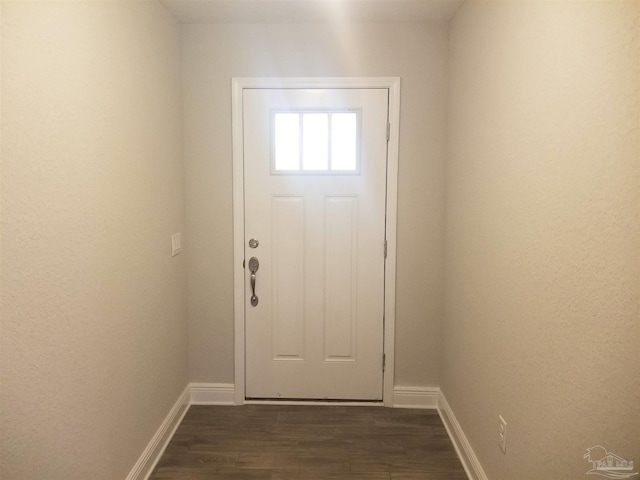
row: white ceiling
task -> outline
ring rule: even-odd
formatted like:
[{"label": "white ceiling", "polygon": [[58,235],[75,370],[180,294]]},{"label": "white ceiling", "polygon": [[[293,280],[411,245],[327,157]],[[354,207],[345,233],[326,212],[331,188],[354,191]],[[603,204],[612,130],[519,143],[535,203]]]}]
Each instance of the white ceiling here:
[{"label": "white ceiling", "polygon": [[464,0],[160,0],[182,23],[267,23],[352,21],[363,22],[408,22],[445,21],[451,18]]}]

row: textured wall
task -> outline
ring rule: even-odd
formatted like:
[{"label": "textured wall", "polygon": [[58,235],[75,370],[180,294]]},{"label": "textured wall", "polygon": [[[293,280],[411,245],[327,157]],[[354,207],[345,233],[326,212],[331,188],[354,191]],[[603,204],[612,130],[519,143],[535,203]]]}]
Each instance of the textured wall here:
[{"label": "textured wall", "polygon": [[184,195],[182,179],[180,61],[179,26],[157,3],[147,2],[2,2],[2,306],[0,436],[0,478],[15,480],[124,479],[187,383],[185,256],[170,257],[170,233],[183,229]]},{"label": "textured wall", "polygon": [[442,297],[441,281],[443,250],[443,183],[445,130],[447,29],[445,25],[401,24],[349,25],[338,22],[329,26],[320,24],[234,25],[184,25],[185,150],[187,199],[190,370],[192,382],[233,382],[232,148],[230,79],[235,76],[402,76],[398,233],[396,364],[396,383],[403,385],[436,385],[439,329]]},{"label": "textured wall", "polygon": [[[584,479],[590,466],[582,457],[587,448],[598,444],[640,465],[640,75],[640,2],[467,2],[452,21],[450,41],[451,79],[446,208],[446,307],[441,375],[443,390],[491,480]],[[497,444],[499,413],[508,421],[507,455],[503,454]]]}]

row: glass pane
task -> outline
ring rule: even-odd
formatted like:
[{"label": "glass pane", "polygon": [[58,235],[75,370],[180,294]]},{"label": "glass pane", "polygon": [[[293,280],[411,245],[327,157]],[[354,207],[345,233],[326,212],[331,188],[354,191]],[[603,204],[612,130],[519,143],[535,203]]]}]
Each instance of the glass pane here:
[{"label": "glass pane", "polygon": [[303,115],[303,170],[315,170],[326,171],[328,168],[328,114],[322,113],[310,113]]},{"label": "glass pane", "polygon": [[357,117],[356,113],[336,113],[332,115],[332,142],[331,151],[332,155],[331,170],[350,171],[356,171],[356,150],[357,128]]},{"label": "glass pane", "polygon": [[275,113],[275,170],[299,170],[300,138],[299,114],[293,113]]}]

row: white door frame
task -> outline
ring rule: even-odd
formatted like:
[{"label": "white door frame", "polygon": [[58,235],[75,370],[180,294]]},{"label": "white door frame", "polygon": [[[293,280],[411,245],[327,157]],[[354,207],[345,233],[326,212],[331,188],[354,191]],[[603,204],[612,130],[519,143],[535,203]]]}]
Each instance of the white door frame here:
[{"label": "white door frame", "polygon": [[387,177],[386,228],[387,256],[385,264],[385,296],[384,349],[386,364],[384,375],[383,396],[384,406],[393,407],[395,324],[397,196],[400,98],[400,77],[345,77],[341,78],[232,78],[233,183],[234,260],[234,337],[235,383],[234,387],[235,405],[245,404],[245,271],[243,267],[244,255],[244,190],[243,111],[243,90],[255,88],[389,88],[389,117],[390,127],[387,158]]}]

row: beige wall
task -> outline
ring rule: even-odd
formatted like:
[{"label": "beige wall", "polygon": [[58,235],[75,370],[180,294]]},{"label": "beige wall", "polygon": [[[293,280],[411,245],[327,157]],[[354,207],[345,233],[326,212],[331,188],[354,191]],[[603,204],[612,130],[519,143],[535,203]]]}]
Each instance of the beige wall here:
[{"label": "beige wall", "polygon": [[124,479],[187,383],[186,293],[185,257],[170,257],[170,234],[184,228],[179,25],[155,2],[18,2],[2,1],[2,306],[0,436],[0,478],[15,480]]},{"label": "beige wall", "polygon": [[[587,448],[598,444],[626,458],[640,461],[640,175],[640,22],[640,2],[468,2],[458,12],[450,28],[451,93],[446,193],[446,307],[440,385],[491,480],[585,478],[590,465],[582,458]],[[499,413],[508,421],[507,455],[502,453],[497,444]]]},{"label": "beige wall", "polygon": [[437,385],[438,342],[442,295],[444,131],[445,127],[447,30],[445,25],[403,24],[335,24],[330,26],[317,24],[196,25],[184,26],[183,36],[185,107],[185,150],[187,199],[189,328],[191,381],[200,382],[233,382],[233,321],[231,77],[250,76],[402,76],[398,235],[396,365],[396,385]]}]

